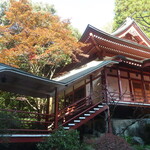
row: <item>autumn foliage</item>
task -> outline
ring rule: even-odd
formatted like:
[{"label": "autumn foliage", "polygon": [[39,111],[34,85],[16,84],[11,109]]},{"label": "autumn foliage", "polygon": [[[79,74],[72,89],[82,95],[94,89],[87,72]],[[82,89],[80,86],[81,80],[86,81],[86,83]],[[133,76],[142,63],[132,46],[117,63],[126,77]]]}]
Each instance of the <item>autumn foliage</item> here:
[{"label": "autumn foliage", "polygon": [[[56,68],[69,63],[73,60],[73,61],[77,61],[76,55],[82,55],[81,47],[86,45],[76,41],[78,40],[72,35],[72,31],[68,28],[70,24],[68,20],[62,20],[57,16],[48,12],[38,12],[34,10],[27,0],[20,0],[18,1],[14,0],[10,0],[10,7],[6,13],[6,18],[10,24],[0,26],[0,63],[4,63],[10,65],[20,68],[40,76],[47,76],[52,77],[53,73],[54,73]],[[46,73],[48,74],[43,73],[46,65],[47,67]]]}]

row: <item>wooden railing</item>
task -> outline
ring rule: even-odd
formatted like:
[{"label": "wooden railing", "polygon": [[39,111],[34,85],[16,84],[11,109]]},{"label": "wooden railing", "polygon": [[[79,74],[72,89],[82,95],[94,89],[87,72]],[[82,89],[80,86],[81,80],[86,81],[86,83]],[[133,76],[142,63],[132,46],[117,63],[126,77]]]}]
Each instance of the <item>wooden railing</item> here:
[{"label": "wooden railing", "polygon": [[53,122],[54,118],[54,116],[52,113],[51,115],[38,113],[34,112],[29,112],[17,110],[0,109],[0,120],[1,124],[0,129],[0,133],[7,133],[14,134],[18,133],[35,134],[45,134],[49,132],[48,129],[48,125],[49,125]]},{"label": "wooden railing", "polygon": [[[0,130],[0,134],[9,134],[7,133],[14,134],[46,134],[50,132],[54,129],[54,114],[45,114],[34,112],[29,112],[18,110],[4,109],[0,109],[0,125],[1,123]],[[94,105],[91,105],[91,97],[89,96],[84,98],[83,98],[71,104],[58,112],[58,124],[61,125],[69,121],[75,117],[79,115]],[[141,95],[133,95],[129,93],[125,93],[121,96],[118,92],[107,92],[107,96],[108,102],[116,102],[114,101],[123,102],[129,102],[142,103],[146,103],[150,104],[150,95],[147,95],[145,100]]]},{"label": "wooden railing", "polygon": [[135,95],[134,93],[134,95],[130,93],[125,93],[121,95],[120,94],[119,92],[109,92],[108,91],[107,96],[109,102],[112,101],[110,102],[117,101],[124,102],[128,102],[143,103],[150,103],[150,95],[148,95],[145,97],[141,94],[137,94]]},{"label": "wooden railing", "polygon": [[62,123],[68,120],[69,119],[71,118],[69,117],[75,115],[81,111],[82,111],[87,108],[90,104],[89,105],[90,100],[90,96],[89,96],[87,97],[86,97],[74,102],[75,103],[71,104],[63,109],[59,111],[58,116],[59,118],[58,119],[60,123]]},{"label": "wooden railing", "polygon": [[[0,120],[1,124],[0,129],[0,134],[46,134],[50,132],[54,129],[54,114],[45,114],[34,112],[30,112],[18,110],[6,109],[0,109]],[[71,117],[69,116],[75,115],[75,114],[80,112],[80,111],[85,109],[89,103],[90,97],[86,97],[77,101],[63,109],[59,111],[58,116],[59,125],[64,124],[62,123]]]}]

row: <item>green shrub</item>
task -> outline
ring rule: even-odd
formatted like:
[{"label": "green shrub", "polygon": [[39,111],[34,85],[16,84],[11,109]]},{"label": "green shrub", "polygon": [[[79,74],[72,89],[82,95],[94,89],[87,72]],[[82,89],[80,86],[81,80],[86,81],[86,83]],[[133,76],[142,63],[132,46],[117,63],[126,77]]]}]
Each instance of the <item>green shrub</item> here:
[{"label": "green shrub", "polygon": [[78,131],[74,130],[65,130],[62,128],[59,129],[55,131],[55,132],[51,134],[51,136],[47,138],[44,142],[39,143],[37,146],[39,150],[79,150],[81,149],[86,150],[84,146],[81,143],[80,145],[79,135]]}]

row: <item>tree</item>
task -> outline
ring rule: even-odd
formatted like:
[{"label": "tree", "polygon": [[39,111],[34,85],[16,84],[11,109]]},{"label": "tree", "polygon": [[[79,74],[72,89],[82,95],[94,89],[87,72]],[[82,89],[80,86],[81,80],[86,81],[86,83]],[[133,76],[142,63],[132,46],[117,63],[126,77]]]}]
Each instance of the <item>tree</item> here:
[{"label": "tree", "polygon": [[5,12],[6,18],[9,22],[9,24],[0,26],[1,35],[0,40],[1,45],[0,58],[0,62],[3,63],[24,69],[25,71],[29,71],[33,74],[51,78],[54,74],[57,67],[60,67],[66,65],[72,61],[78,61],[75,55],[82,55],[81,47],[86,46],[82,43],[76,41],[78,40],[73,36],[72,32],[69,28],[70,24],[68,20],[61,21],[59,17],[51,13],[43,11],[39,12],[40,11],[33,11],[32,7],[27,0],[20,0],[18,1],[14,0],[10,0],[10,8]]},{"label": "tree", "polygon": [[[81,43],[74,37],[71,29],[70,28],[70,22],[67,20],[60,21],[62,20],[53,12],[51,12],[51,8],[49,6],[46,10],[42,7],[37,7],[35,8],[34,4],[32,5],[26,0],[10,0],[10,6],[3,14],[4,18],[9,23],[0,25],[0,62],[19,68],[39,76],[45,77],[52,78],[57,68],[66,65],[72,61],[78,61],[75,55],[82,55],[81,47],[85,46],[85,44]],[[41,113],[45,112],[46,101],[43,99],[36,99],[31,97],[27,97],[27,98],[23,100],[17,99],[19,100],[14,102],[17,104],[17,109],[19,109],[18,104],[23,104],[23,109],[34,111]],[[7,101],[6,107],[11,107],[13,103],[11,99]],[[5,94],[4,97],[9,95]],[[5,99],[3,103],[6,103]]]},{"label": "tree", "polygon": [[135,19],[135,20],[146,34],[150,37],[150,6],[150,1],[148,0],[119,0],[115,0],[115,13],[113,29],[116,30],[123,22],[127,17],[131,17]]}]

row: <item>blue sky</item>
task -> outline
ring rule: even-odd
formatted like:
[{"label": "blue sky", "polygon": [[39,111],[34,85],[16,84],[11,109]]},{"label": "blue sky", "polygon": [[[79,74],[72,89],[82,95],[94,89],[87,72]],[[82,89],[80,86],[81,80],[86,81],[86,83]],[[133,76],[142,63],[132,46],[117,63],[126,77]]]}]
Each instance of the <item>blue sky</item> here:
[{"label": "blue sky", "polygon": [[41,2],[45,3],[54,4],[56,11],[57,9],[57,14],[63,19],[71,19],[71,22],[74,27],[78,29],[79,29],[80,32],[83,33],[87,25],[90,24],[100,29],[106,24],[112,21],[114,14],[113,9],[114,11],[114,0],[33,0],[31,1],[37,2]]}]

